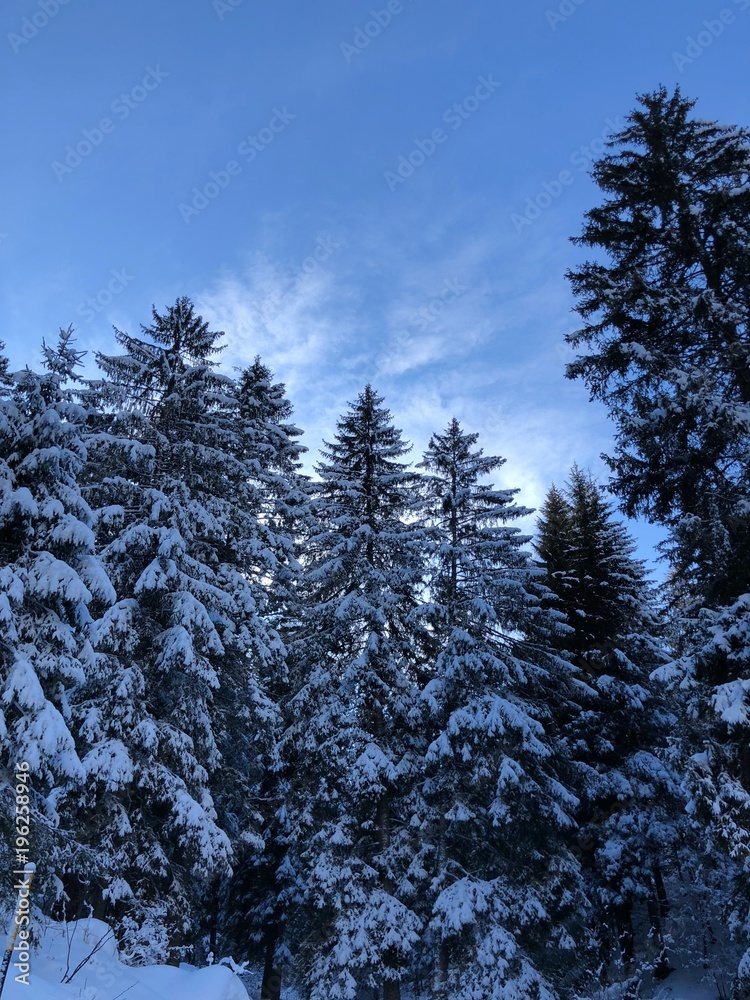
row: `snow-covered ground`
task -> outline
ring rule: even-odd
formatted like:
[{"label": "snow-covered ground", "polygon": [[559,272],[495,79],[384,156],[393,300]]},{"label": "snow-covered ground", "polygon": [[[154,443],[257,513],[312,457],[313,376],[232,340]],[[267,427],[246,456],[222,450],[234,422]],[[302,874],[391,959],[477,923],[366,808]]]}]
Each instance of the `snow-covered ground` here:
[{"label": "snow-covered ground", "polygon": [[[113,936],[106,924],[93,918],[64,925],[52,922],[46,922],[40,947],[31,954],[29,984],[15,981],[19,971],[11,964],[3,993],[3,1000],[142,1000],[248,1000],[248,993],[236,975],[223,965],[200,969],[161,966],[129,967],[119,961]],[[91,954],[100,942],[100,948]]]},{"label": "snow-covered ground", "polygon": [[650,994],[653,1000],[717,1000],[719,994],[715,982],[700,982],[700,972],[679,970],[671,975]]},{"label": "snow-covered ground", "polygon": [[[715,982],[703,981],[704,975],[701,971],[692,969],[674,971],[665,981],[658,984],[649,985],[644,983],[640,996],[645,1000],[718,1000],[719,993]],[[585,1000],[623,1000],[625,993],[624,987],[612,986],[590,996]]]},{"label": "snow-covered ground", "polygon": [[[160,966],[128,967],[119,960],[113,935],[107,925],[99,920],[89,919],[64,924],[47,921],[36,930],[41,934],[41,942],[31,955],[29,985],[15,981],[18,970],[11,965],[3,992],[3,1000],[149,1000],[246,1000],[259,994],[260,969],[249,970],[243,976],[244,984],[227,966],[217,965],[206,968]],[[717,1000],[718,992],[715,983],[701,982],[702,974],[697,971],[680,970],[660,984],[644,988],[642,996],[651,1000]],[[586,1000],[621,1000],[622,994],[617,987],[611,987]],[[283,992],[284,1000],[299,1000],[297,992],[288,987]]]}]

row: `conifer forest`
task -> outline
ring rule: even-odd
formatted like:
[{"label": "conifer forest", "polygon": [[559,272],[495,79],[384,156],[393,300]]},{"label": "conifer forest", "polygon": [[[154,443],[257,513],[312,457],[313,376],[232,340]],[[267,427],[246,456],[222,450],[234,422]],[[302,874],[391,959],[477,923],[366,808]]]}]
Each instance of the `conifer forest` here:
[{"label": "conifer forest", "polygon": [[[108,348],[84,352],[74,323],[29,344],[23,367],[0,355],[0,746],[1,912],[11,926],[20,873],[34,869],[30,946],[39,943],[41,920],[71,926],[89,917],[110,926],[122,962],[133,967],[225,964],[256,974],[250,995],[270,1000],[539,1000],[693,996],[671,986],[686,974],[724,1000],[750,999],[750,131],[701,117],[680,86],[639,93],[590,169],[597,196],[571,235],[579,260],[566,274],[576,318],[558,380],[578,383],[607,414],[613,431],[604,477],[594,475],[574,453],[535,511],[513,482],[514,469],[477,428],[457,417],[435,427],[421,454],[374,379],[349,398],[329,400],[340,415],[320,450],[308,448],[284,374],[260,355],[240,368],[222,362],[224,337],[188,294],[155,306],[139,329],[114,329]],[[632,526],[637,518],[661,528],[659,579],[638,553]]]}]

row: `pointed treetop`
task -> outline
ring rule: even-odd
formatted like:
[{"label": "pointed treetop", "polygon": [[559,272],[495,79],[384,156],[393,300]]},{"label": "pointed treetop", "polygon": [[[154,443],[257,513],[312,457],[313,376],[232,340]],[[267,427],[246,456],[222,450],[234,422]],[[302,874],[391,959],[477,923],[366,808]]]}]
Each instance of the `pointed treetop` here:
[{"label": "pointed treetop", "polygon": [[140,325],[145,338],[138,338],[115,328],[116,339],[126,352],[120,356],[111,356],[96,352],[96,359],[109,381],[109,387],[114,387],[119,405],[152,413],[171,395],[180,379],[191,370],[200,377],[216,364],[210,357],[223,349],[217,342],[224,334],[220,331],[211,331],[203,318],[195,313],[194,305],[189,298],[182,296],[161,315],[152,307],[153,323],[149,326]]},{"label": "pointed treetop", "polygon": [[74,330],[71,324],[66,330],[60,329],[56,346],[51,348],[43,339],[42,346],[44,358],[43,364],[45,369],[54,375],[58,376],[62,382],[79,379],[74,369],[82,365],[82,361],[87,352],[75,350]]},{"label": "pointed treetop", "polygon": [[257,355],[252,365],[240,370],[237,385],[237,392],[244,434],[255,440],[256,447],[261,448],[266,468],[296,474],[300,466],[300,457],[308,449],[296,440],[302,436],[302,431],[289,422],[293,412],[293,406],[286,394],[285,383],[273,383],[274,373]]},{"label": "pointed treetop", "polygon": [[224,335],[223,331],[211,331],[202,316],[196,314],[193,302],[186,295],[177,298],[174,305],[166,308],[166,312],[161,314],[152,306],[153,323],[149,326],[142,326],[142,331],[156,342],[165,346],[168,351],[178,354],[191,364],[214,364],[208,359],[223,350],[223,346],[216,343]]},{"label": "pointed treetop", "polygon": [[570,537],[572,529],[572,517],[569,504],[563,492],[553,483],[549,489],[537,520],[537,535],[533,545],[535,549],[550,575],[565,573],[569,568],[569,559]]},{"label": "pointed treetop", "polygon": [[[352,471],[356,471],[363,463],[372,474],[371,461],[376,455],[383,474],[388,465],[411,451],[412,446],[403,440],[401,430],[392,425],[392,412],[382,405],[383,399],[368,382],[355,401],[348,403],[349,411],[337,421],[337,434],[334,443],[324,442],[323,457],[338,462],[345,454],[350,456],[352,463]],[[324,477],[329,470],[322,463],[318,470]],[[404,466],[398,464],[399,470],[403,471]]]},{"label": "pointed treetop", "polygon": [[478,477],[488,474],[504,465],[506,460],[497,456],[485,456],[482,448],[472,451],[479,438],[479,433],[464,432],[458,420],[454,415],[443,434],[437,433],[432,435],[427,449],[419,466],[440,474],[461,467],[469,478],[466,482],[474,482]]},{"label": "pointed treetop", "polygon": [[284,383],[273,383],[274,373],[257,354],[251,366],[238,370],[241,404],[246,417],[264,419],[278,423],[290,417],[293,409],[291,402],[286,395],[286,387]]},{"label": "pointed treetop", "polygon": [[9,373],[9,361],[6,355],[3,353],[5,349],[5,343],[0,340],[0,387],[11,385],[11,379]]},{"label": "pointed treetop", "polygon": [[663,83],[653,91],[640,93],[637,96],[638,106],[626,117],[631,126],[625,128],[619,135],[626,139],[635,139],[643,135],[649,135],[655,125],[661,131],[665,128],[682,128],[688,120],[689,115],[697,100],[684,98],[678,84],[671,93]]}]

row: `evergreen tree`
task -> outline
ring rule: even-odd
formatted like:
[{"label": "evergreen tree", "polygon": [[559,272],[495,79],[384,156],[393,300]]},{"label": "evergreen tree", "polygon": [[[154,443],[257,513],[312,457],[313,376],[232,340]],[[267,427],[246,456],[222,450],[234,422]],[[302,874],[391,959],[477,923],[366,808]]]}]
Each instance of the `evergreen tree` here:
[{"label": "evergreen tree", "polygon": [[567,338],[573,346],[590,349],[568,366],[568,378],[583,378],[592,394],[606,403],[617,424],[616,451],[608,460],[615,474],[612,484],[629,514],[643,513],[672,527],[673,558],[700,598],[710,604],[727,603],[750,588],[750,522],[746,502],[750,484],[746,443],[750,393],[750,348],[746,342],[750,312],[750,136],[746,130],[691,117],[694,102],[663,88],[641,96],[624,129],[612,136],[607,145],[613,150],[595,164],[592,177],[607,197],[602,205],[587,212],[583,233],[573,242],[607,255],[568,273],[585,326]]},{"label": "evergreen tree", "polygon": [[[574,465],[565,494],[552,485],[537,523],[538,532],[535,547],[546,568],[548,585],[555,595],[557,607],[564,612],[571,630],[567,634],[566,648],[585,665],[589,659],[592,673],[601,667],[595,661],[619,644],[624,645],[629,635],[637,632],[654,634],[657,628],[644,563],[633,558],[635,546],[624,525],[612,516],[612,506],[591,477]],[[660,655],[654,650],[651,655],[658,661]]]},{"label": "evergreen tree", "polygon": [[[740,866],[747,854],[750,807],[750,709],[750,650],[746,620],[750,582],[750,463],[746,437],[750,419],[750,280],[750,144],[747,130],[693,118],[693,102],[663,89],[642,96],[626,127],[610,139],[611,150],[594,166],[593,177],[608,198],[587,214],[583,234],[575,242],[597,250],[598,260],[587,262],[569,275],[585,325],[568,339],[590,351],[569,365],[568,377],[582,377],[595,397],[605,401],[617,425],[616,451],[608,460],[614,473],[613,487],[628,513],[643,513],[671,529],[666,550],[674,566],[678,590],[693,622],[690,632],[703,631],[696,649],[659,674],[691,693],[691,714],[698,720],[699,760],[691,763],[694,814],[706,817],[711,847],[721,842]],[[750,951],[742,987],[750,996]],[[746,873],[735,896],[750,894]]]},{"label": "evergreen tree", "polygon": [[6,345],[3,341],[0,341],[0,387],[5,389],[13,383],[9,372],[9,361],[4,353]]},{"label": "evergreen tree", "polygon": [[415,766],[422,738],[416,725],[415,638],[419,631],[413,622],[422,578],[424,533],[415,517],[415,476],[401,460],[409,450],[376,392],[368,385],[339,421],[334,441],[324,447],[312,504],[320,526],[308,541],[304,585],[307,602],[305,617],[291,651],[295,694],[289,706],[289,725],[284,738],[284,756],[291,782],[288,824],[290,843],[290,885],[302,886],[305,897],[299,918],[298,971],[305,995],[317,1000],[352,1000],[359,986],[382,987],[385,1000],[397,1000],[421,926],[413,907],[417,874],[412,869],[417,832],[412,829]]},{"label": "evergreen tree", "polygon": [[579,803],[570,788],[565,742],[555,730],[553,707],[570,702],[573,668],[547,651],[559,629],[560,613],[543,609],[539,575],[523,545],[530,540],[508,523],[531,512],[513,502],[517,490],[500,490],[481,482],[504,462],[475,448],[479,435],[464,432],[455,418],[443,434],[433,435],[422,464],[428,473],[426,511],[439,539],[430,576],[427,616],[440,649],[422,696],[429,708],[430,743],[425,759],[425,810],[419,837],[428,848],[424,863],[430,874],[430,964],[434,970],[432,996],[458,998],[555,997],[587,949],[576,930],[587,907],[576,859],[565,845]]},{"label": "evergreen tree", "polygon": [[534,546],[545,568],[548,581],[553,580],[555,584],[554,591],[556,605],[567,597],[573,585],[570,574],[571,570],[569,554],[571,525],[571,512],[569,504],[562,491],[553,484],[549,489],[537,523],[540,529],[535,540]]},{"label": "evergreen tree", "polygon": [[[675,728],[676,716],[666,708],[661,690],[650,680],[650,673],[667,661],[643,562],[634,558],[635,544],[622,523],[613,517],[612,507],[590,475],[574,466],[565,493],[552,486],[538,521],[537,551],[546,564],[547,582],[572,629],[563,635],[561,646],[583,670],[587,686],[581,697],[584,711],[566,720],[578,764],[581,807],[577,814],[581,854],[591,886],[590,895],[598,900],[597,919],[603,966],[621,964],[630,975],[653,959],[657,975],[669,974],[664,925],[668,910],[666,880],[671,873],[664,859],[674,856],[680,800],[678,780],[665,756],[668,734]],[[648,906],[649,930],[647,939],[636,942],[632,911],[639,902]]]},{"label": "evergreen tree", "polygon": [[200,937],[202,920],[216,924],[221,877],[228,873],[233,852],[242,845],[262,849],[258,792],[273,753],[279,713],[264,691],[263,678],[282,668],[283,650],[276,634],[264,621],[264,596],[258,580],[277,569],[262,516],[262,501],[247,458],[236,383],[212,368],[220,334],[209,329],[187,298],[181,298],[136,338],[117,331],[124,355],[97,358],[107,377],[89,390],[107,410],[90,429],[86,495],[96,509],[97,541],[119,597],[99,627],[99,657],[79,713],[81,730],[90,747],[84,763],[90,781],[80,811],[96,819],[87,826],[89,839],[107,859],[101,876],[126,947],[139,958],[187,954]]},{"label": "evergreen tree", "polygon": [[5,802],[16,764],[28,764],[32,846],[27,860],[44,861],[42,886],[55,895],[51,880],[91,863],[81,852],[74,832],[61,827],[60,798],[67,790],[80,795],[84,772],[72,719],[71,700],[92,667],[96,614],[114,600],[114,591],[96,556],[92,512],[81,494],[78,478],[87,456],[82,437],[87,413],[73,401],[69,384],[81,359],[70,330],[62,331],[56,348],[44,347],[44,372],[37,374],[28,368],[7,379],[7,363],[0,365],[5,390],[0,400],[0,593],[0,737],[4,770],[3,819],[6,846],[16,843],[11,827],[14,797]]},{"label": "evergreen tree", "polygon": [[293,602],[292,590],[299,568],[300,540],[310,520],[307,478],[300,473],[301,457],[307,450],[298,440],[302,432],[290,422],[292,406],[283,383],[274,383],[272,371],[257,356],[252,365],[240,373],[237,388],[241,424],[243,456],[249,467],[259,496],[255,533],[265,529],[266,574],[271,568],[273,577],[264,580],[273,612],[283,616],[287,605]]},{"label": "evergreen tree", "polygon": [[750,999],[750,826],[750,662],[750,595],[744,595],[727,607],[714,610],[707,608],[676,621],[681,633],[683,655],[659,670],[657,675],[679,693],[686,692],[687,708],[691,722],[689,737],[690,752],[686,756],[688,811],[696,843],[704,846],[693,864],[705,880],[707,898],[706,927],[716,923],[729,927],[734,941],[743,942],[744,953],[733,985],[732,1000]]},{"label": "evergreen tree", "polygon": [[[299,471],[301,456],[306,449],[298,442],[301,432],[289,422],[293,410],[283,384],[274,383],[272,371],[257,357],[252,365],[240,373],[237,389],[244,458],[257,489],[258,505],[255,515],[255,543],[265,554],[263,576],[256,582],[265,590],[268,616],[283,637],[293,630],[300,614],[296,589],[301,544],[311,524],[306,479]],[[288,846],[283,815],[287,787],[275,752],[259,785],[257,815],[262,846],[255,842],[239,852],[236,870],[227,883],[221,923],[224,947],[237,956],[262,959],[264,969],[260,1000],[278,1000],[280,994],[287,915],[291,901],[284,885]],[[263,678],[264,689],[281,711],[290,694],[286,665],[278,660]]]}]

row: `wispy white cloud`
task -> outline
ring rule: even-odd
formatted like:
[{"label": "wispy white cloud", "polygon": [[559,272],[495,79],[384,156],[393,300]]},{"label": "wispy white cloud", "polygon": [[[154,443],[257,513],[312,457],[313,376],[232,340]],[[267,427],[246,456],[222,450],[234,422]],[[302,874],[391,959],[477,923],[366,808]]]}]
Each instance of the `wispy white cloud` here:
[{"label": "wispy white cloud", "polygon": [[[419,462],[431,436],[457,415],[467,430],[478,432],[484,451],[507,459],[494,478],[499,486],[519,489],[518,503],[538,509],[551,482],[564,482],[574,461],[590,469],[604,481],[607,473],[599,454],[611,448],[611,429],[603,407],[589,402],[584,387],[564,379],[565,363],[574,356],[562,338],[575,324],[566,287],[545,256],[533,250],[519,265],[529,273],[520,285],[498,269],[505,237],[495,238],[493,220],[462,239],[451,238],[452,219],[433,219],[427,244],[398,235],[410,220],[381,219],[376,230],[360,218],[340,240],[346,244],[308,273],[286,264],[273,240],[250,258],[241,273],[225,273],[197,296],[198,307],[211,323],[227,332],[224,365],[243,365],[259,354],[287,386],[309,449],[308,469],[317,461],[320,443],[333,435],[337,419],[368,380],[383,394],[397,424],[413,444],[412,461]],[[444,306],[423,314],[449,285],[456,292]],[[352,259],[369,261],[369,281],[352,271]],[[523,531],[534,531],[534,515],[519,523]]]}]

